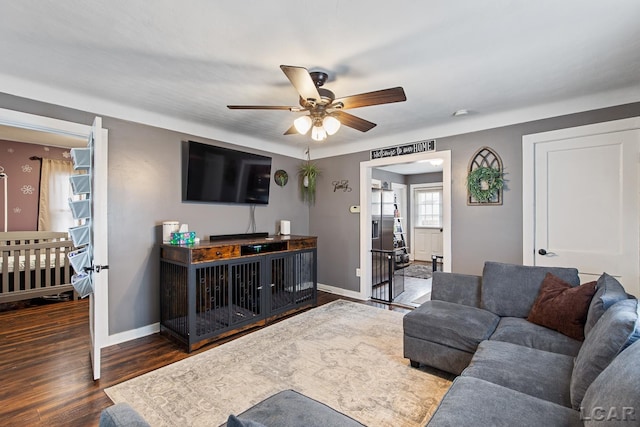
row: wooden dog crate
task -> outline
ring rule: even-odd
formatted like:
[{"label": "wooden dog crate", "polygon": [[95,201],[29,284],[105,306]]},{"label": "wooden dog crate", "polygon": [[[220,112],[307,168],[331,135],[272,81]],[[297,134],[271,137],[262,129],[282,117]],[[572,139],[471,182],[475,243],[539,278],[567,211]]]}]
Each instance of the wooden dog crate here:
[{"label": "wooden dog crate", "polygon": [[305,236],[278,236],[269,238],[238,239],[206,242],[188,246],[161,245],[160,297],[161,311],[161,332],[185,345],[189,352],[218,339],[271,321],[294,312],[317,305],[317,238]]}]

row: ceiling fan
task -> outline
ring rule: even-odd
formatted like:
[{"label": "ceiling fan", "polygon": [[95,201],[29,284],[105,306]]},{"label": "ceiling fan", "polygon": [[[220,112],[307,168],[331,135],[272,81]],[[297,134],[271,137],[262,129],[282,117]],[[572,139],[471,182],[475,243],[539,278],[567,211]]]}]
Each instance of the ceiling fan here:
[{"label": "ceiling fan", "polygon": [[329,77],[326,73],[318,71],[310,72],[304,67],[281,65],[280,67],[300,96],[299,102],[300,106],[273,106],[251,105],[226,105],[230,109],[269,110],[288,110],[294,112],[304,112],[308,110],[309,114],[297,118],[294,123],[284,134],[288,135],[297,133],[306,134],[311,128],[311,138],[317,141],[321,141],[336,133],[341,124],[363,132],[366,132],[376,126],[376,124],[348,113],[343,110],[354,108],[406,101],[406,96],[402,87],[398,87],[359,94],[340,98],[336,98],[333,92],[322,87]]}]

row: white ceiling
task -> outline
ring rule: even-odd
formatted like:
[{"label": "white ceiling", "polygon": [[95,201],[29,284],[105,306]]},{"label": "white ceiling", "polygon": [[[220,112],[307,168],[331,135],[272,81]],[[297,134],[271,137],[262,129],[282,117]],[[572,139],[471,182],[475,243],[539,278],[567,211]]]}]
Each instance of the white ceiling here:
[{"label": "white ceiling", "polygon": [[[301,157],[308,145],[314,158],[404,143],[614,105],[640,101],[640,2],[636,0],[481,0],[393,0],[326,0],[322,2],[303,0],[193,0],[181,3],[175,0],[59,0],[0,0],[0,91],[11,94],[283,154]],[[300,66],[329,73],[327,87],[339,97],[398,86],[405,87],[407,102],[353,109],[349,112],[379,125],[365,134],[346,127],[323,143],[313,143],[307,135],[282,136],[300,112],[227,110],[226,104],[297,105],[298,95],[278,66],[282,64]],[[458,109],[470,109],[470,115],[454,118],[451,114]]]}]

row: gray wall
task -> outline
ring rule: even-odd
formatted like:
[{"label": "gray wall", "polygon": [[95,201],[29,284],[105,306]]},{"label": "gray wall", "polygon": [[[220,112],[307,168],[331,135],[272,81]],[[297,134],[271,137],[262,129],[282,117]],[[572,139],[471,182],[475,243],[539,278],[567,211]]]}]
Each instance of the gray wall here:
[{"label": "gray wall", "polygon": [[[357,153],[325,159],[321,159],[316,162],[320,168],[322,173],[317,182],[316,204],[310,208],[310,234],[318,236],[318,283],[334,286],[348,290],[359,291],[359,278],[355,276],[355,270],[359,265],[360,248],[359,214],[350,213],[349,207],[353,205],[359,205],[359,162],[368,160],[368,154]],[[338,191],[334,192],[332,182],[337,180],[348,180],[351,192]],[[310,154],[313,158],[313,149]]]},{"label": "gray wall", "polygon": [[156,243],[161,241],[161,223],[165,220],[177,220],[188,225],[201,238],[213,234],[250,233],[250,205],[237,205],[181,202],[181,140],[192,139],[272,156],[272,173],[281,168],[290,174],[289,183],[282,188],[271,181],[269,205],[255,205],[256,231],[276,233],[276,222],[282,219],[291,220],[291,234],[309,234],[308,207],[299,200],[295,179],[296,171],[300,160],[230,145],[156,128],[113,119],[105,118],[102,125],[109,130],[109,235],[110,293],[109,297],[110,315],[110,334],[159,321],[158,291],[159,275],[159,249]]},{"label": "gray wall", "polygon": [[[161,223],[165,220],[176,220],[186,224],[201,237],[212,234],[244,233],[248,230],[250,205],[229,205],[186,203],[181,202],[181,140],[190,139],[273,156],[272,171],[283,168],[290,174],[289,184],[280,188],[272,180],[269,205],[255,207],[256,231],[275,232],[279,219],[290,219],[292,234],[309,234],[309,208],[299,200],[295,177],[300,160],[258,151],[121,120],[103,117],[103,126],[109,130],[108,207],[109,245],[109,333],[113,334],[146,326],[159,321],[159,251],[157,243],[161,241]],[[95,115],[0,94],[0,107],[86,124],[92,124]]]},{"label": "gray wall", "polygon": [[[437,139],[437,150],[452,150],[452,271],[466,274],[481,274],[484,262],[490,260],[513,263],[522,263],[522,135],[631,117],[640,116],[640,103],[626,105],[581,113]],[[333,210],[328,196],[320,191],[319,203],[311,210],[310,225],[312,232],[322,237],[323,250],[319,255],[319,265],[326,267],[319,270],[319,282],[333,285],[355,291],[359,290],[359,281],[354,272],[359,265],[359,235],[358,220],[344,208]],[[468,164],[472,155],[482,146],[490,146],[501,156],[506,174],[506,183],[503,206],[467,206],[465,184]],[[356,192],[359,187],[359,162],[369,160],[369,151],[342,156],[322,159],[317,164],[331,176],[339,175],[349,179],[354,191],[349,197],[357,205],[359,198]],[[324,238],[329,233],[333,239]]]},{"label": "gray wall", "polygon": [[406,178],[406,185],[408,186],[418,184],[434,183],[438,183],[442,182],[443,176],[443,172],[434,172],[432,173],[428,173],[412,175],[408,175]]},{"label": "gray wall", "polygon": [[[406,176],[396,173],[383,170],[376,168],[372,168],[372,178],[380,180],[382,185],[382,188],[387,189],[392,189],[392,183],[406,184]],[[384,185],[387,184],[387,186]]]}]

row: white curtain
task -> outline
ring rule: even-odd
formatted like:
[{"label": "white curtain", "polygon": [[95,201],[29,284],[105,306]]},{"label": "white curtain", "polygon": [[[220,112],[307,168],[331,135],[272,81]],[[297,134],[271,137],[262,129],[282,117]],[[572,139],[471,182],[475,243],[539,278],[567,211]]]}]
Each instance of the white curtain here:
[{"label": "white curtain", "polygon": [[74,198],[69,180],[70,176],[75,173],[72,162],[68,161],[48,159],[42,159],[39,206],[38,227],[38,231],[66,231],[71,227],[78,225],[78,221],[74,220],[68,202],[69,198]]}]

